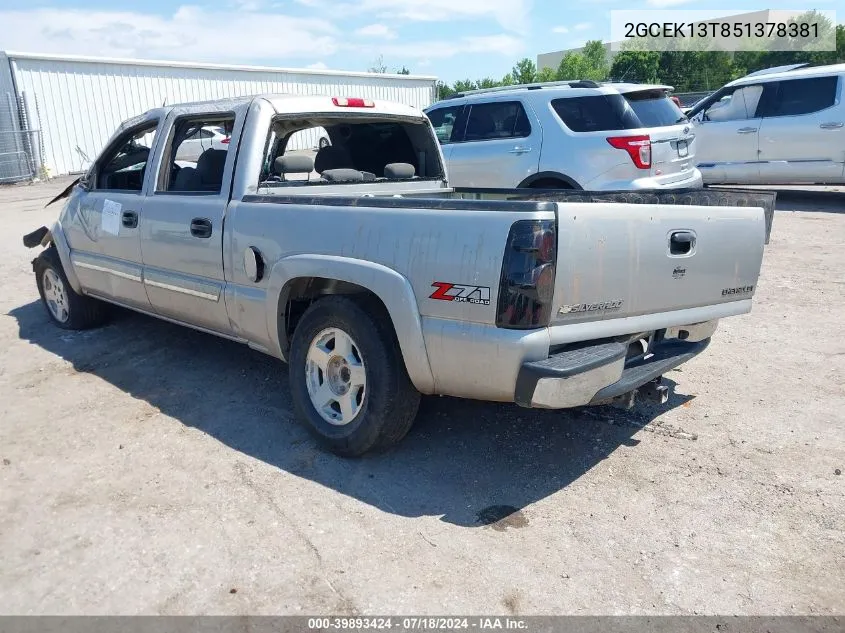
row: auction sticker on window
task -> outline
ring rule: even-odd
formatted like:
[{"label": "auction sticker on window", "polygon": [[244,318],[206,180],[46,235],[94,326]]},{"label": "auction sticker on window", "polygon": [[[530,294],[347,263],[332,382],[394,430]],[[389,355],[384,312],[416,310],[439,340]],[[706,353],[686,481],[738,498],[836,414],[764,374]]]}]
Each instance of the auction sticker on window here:
[{"label": "auction sticker on window", "polygon": [[120,203],[108,199],[104,199],[101,226],[103,232],[113,235],[118,235],[120,227],[120,217],[122,206]]}]

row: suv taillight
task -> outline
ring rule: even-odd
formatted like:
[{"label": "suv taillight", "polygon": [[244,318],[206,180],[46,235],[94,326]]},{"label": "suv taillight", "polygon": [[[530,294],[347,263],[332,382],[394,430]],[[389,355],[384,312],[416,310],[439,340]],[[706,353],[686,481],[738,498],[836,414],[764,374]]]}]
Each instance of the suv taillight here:
[{"label": "suv taillight", "polygon": [[554,220],[521,220],[514,223],[510,230],[504,254],[498,299],[496,323],[498,327],[513,329],[529,329],[547,326],[551,315],[554,287],[557,244]]},{"label": "suv taillight", "polygon": [[639,136],[608,137],[607,140],[614,148],[626,150],[637,168],[642,169],[649,169],[651,166],[651,144],[649,135],[637,135]]}]

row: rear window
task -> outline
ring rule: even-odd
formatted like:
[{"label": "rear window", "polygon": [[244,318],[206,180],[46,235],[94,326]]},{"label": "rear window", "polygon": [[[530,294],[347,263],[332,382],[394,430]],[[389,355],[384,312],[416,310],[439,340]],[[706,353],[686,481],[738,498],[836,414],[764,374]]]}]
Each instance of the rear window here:
[{"label": "rear window", "polygon": [[637,116],[626,100],[619,94],[565,98],[552,100],[551,104],[558,116],[568,128],[574,132],[592,132],[621,130],[642,127]]},{"label": "rear window", "polygon": [[641,123],[641,127],[659,127],[675,125],[686,120],[685,116],[675,103],[669,98],[664,91],[642,91],[638,92],[625,93],[624,97],[633,109]]},{"label": "rear window", "polygon": [[687,119],[673,101],[662,91],[644,91],[629,93],[625,95],[615,94],[567,98],[553,100],[552,105],[556,113],[566,126],[574,132],[596,132],[667,126],[674,125]]}]

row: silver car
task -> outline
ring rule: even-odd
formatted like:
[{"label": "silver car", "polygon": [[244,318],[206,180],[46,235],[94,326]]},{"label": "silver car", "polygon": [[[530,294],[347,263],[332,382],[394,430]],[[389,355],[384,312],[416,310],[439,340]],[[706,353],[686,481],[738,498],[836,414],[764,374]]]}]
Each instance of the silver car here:
[{"label": "silver car", "polygon": [[558,82],[466,92],[437,103],[425,110],[441,143],[452,185],[457,187],[622,190],[661,188],[696,188],[702,185],[701,174],[695,166],[696,139],[691,124],[669,96],[671,86],[634,84],[601,84],[590,81]]},{"label": "silver car", "polygon": [[810,68],[798,66],[775,68],[753,74],[730,83],[688,111],[698,139],[697,163],[706,183],[770,184],[803,183],[836,184],[845,182],[845,105],[842,98],[845,87],[845,64]]}]

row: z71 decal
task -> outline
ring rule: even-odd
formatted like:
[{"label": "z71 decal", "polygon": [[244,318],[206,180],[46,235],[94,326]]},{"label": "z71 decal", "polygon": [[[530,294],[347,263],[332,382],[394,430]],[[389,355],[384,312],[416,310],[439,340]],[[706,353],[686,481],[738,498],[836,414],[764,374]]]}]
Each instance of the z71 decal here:
[{"label": "z71 decal", "polygon": [[437,300],[476,304],[485,306],[490,305],[490,299],[491,293],[489,287],[485,287],[444,282],[433,282],[432,287],[438,288],[428,297]]}]

